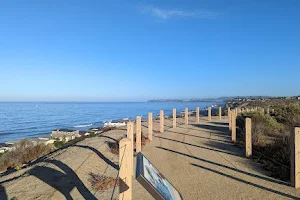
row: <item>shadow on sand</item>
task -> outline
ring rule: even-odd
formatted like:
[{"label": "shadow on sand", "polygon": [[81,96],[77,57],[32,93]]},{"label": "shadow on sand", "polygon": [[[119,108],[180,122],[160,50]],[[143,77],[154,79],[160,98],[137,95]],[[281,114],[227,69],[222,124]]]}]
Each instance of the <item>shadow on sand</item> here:
[{"label": "shadow on sand", "polygon": [[204,162],[217,166],[232,170],[236,172],[238,172],[252,177],[260,179],[271,182],[283,185],[290,186],[290,184],[279,180],[273,179],[268,177],[262,176],[248,172],[232,167],[221,164],[208,160],[204,159],[194,156],[180,152],[173,150],[161,147],[156,147],[159,149],[167,151],[174,153],[191,158]]},{"label": "shadow on sand", "polygon": [[57,166],[58,167],[63,171],[63,173],[55,169],[43,166],[39,166],[35,167],[28,172],[28,174],[32,175],[54,188],[62,194],[64,195],[67,200],[69,200],[73,199],[70,194],[73,189],[76,188],[80,193],[84,199],[90,199],[95,200],[97,199],[86,187],[82,182],[74,171],[69,167],[65,164],[59,161],[55,160],[48,160],[44,162],[50,163]]},{"label": "shadow on sand", "polygon": [[186,136],[194,137],[204,139],[216,141],[226,143],[232,143],[228,140],[222,140],[209,137],[205,137],[197,135],[190,134],[178,132],[169,130],[165,131],[168,132],[172,133],[179,134]]},{"label": "shadow on sand", "polygon": [[5,188],[1,185],[0,186],[0,199],[3,200],[8,200],[8,199]]},{"label": "shadow on sand", "polygon": [[[50,163],[60,168],[63,172],[57,170],[46,166],[37,166],[28,171],[21,175],[1,182],[4,183],[12,181],[18,178],[23,176],[32,175],[36,177],[49,185],[54,188],[62,194],[64,195],[67,200],[73,199],[70,193],[76,187],[84,199],[90,199],[95,200],[97,199],[82,182],[74,171],[67,165],[60,161],[46,159],[39,162]],[[102,160],[115,169],[119,171],[119,166],[107,158],[100,152],[96,149],[90,146],[78,145],[75,144],[71,147],[77,147],[91,150],[99,156]],[[0,184],[0,199],[6,200],[7,198],[4,187]]]},{"label": "shadow on sand", "polygon": [[210,122],[210,124],[221,125],[228,126],[229,124],[230,123],[222,122]]},{"label": "shadow on sand", "polygon": [[157,138],[171,141],[176,142],[187,145],[203,149],[217,152],[222,153],[228,154],[230,155],[239,156],[239,157],[243,155],[241,154],[237,154],[225,151],[220,150],[207,147],[197,145],[193,144],[180,141],[172,139],[159,136],[153,136]]},{"label": "shadow on sand", "polygon": [[[227,177],[245,184],[250,185],[257,188],[271,192],[275,194],[280,195],[283,197],[285,197],[291,199],[299,199],[299,197],[291,196],[293,195],[288,194],[278,191],[253,183],[250,182],[224,173],[216,170],[212,169],[196,164],[191,163],[191,165],[192,165],[199,168],[215,173],[220,175],[223,176]],[[258,178],[256,174],[255,176],[257,178]],[[290,185],[288,184],[283,184],[286,185]],[[274,182],[273,180],[270,182]],[[282,184],[284,183],[280,183],[278,184]],[[249,175],[248,172],[247,175]],[[262,178],[265,179],[265,177]]]},{"label": "shadow on sand", "polygon": [[100,152],[96,149],[92,147],[83,145],[76,145],[76,144],[72,146],[77,147],[78,147],[91,150],[92,151],[95,153],[104,161],[109,165],[114,168],[114,169],[119,170],[119,166],[111,161],[111,160],[107,158]]},{"label": "shadow on sand", "polygon": [[204,129],[212,131],[216,131],[220,133],[214,133],[212,134],[217,134],[223,136],[227,136],[231,135],[229,133],[228,127],[217,126],[213,125],[203,124],[193,124],[193,126]]}]

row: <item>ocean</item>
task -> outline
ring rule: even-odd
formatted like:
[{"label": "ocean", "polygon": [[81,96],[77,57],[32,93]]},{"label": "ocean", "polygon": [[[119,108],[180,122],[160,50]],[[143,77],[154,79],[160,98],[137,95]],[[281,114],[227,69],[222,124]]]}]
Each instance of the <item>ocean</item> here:
[{"label": "ocean", "polygon": [[132,119],[141,114],[142,118],[147,118],[148,112],[152,112],[154,116],[159,115],[159,111],[163,109],[166,115],[171,115],[173,108],[176,108],[178,113],[183,111],[186,106],[190,110],[194,110],[198,105],[202,110],[208,106],[218,104],[213,102],[149,102],[127,103],[14,103],[4,103],[0,103],[0,143],[13,140],[17,140],[27,138],[33,138],[45,135],[50,135],[52,130],[64,128],[78,130],[86,130],[90,128],[102,126],[105,121],[127,118]]}]

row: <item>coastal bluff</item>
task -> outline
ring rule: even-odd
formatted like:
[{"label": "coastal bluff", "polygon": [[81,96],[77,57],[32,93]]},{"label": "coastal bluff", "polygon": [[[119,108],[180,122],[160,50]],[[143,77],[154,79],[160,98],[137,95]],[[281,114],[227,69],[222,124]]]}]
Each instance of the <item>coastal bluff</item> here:
[{"label": "coastal bluff", "polygon": [[[201,116],[198,123],[195,117],[189,117],[189,123],[185,124],[185,118],[177,118],[177,127],[173,128],[172,119],[164,119],[164,132],[160,133],[160,125],[159,120],[153,120],[153,140],[142,147],[142,152],[180,192],[184,199],[300,199],[300,192],[291,187],[288,183],[268,177],[268,172],[262,169],[260,165],[244,157],[244,150],[232,144],[230,136],[227,117],[212,116],[210,121]],[[118,199],[119,195],[118,187],[113,183],[106,189],[100,190],[94,188],[91,181],[93,174],[109,177],[116,178],[118,174],[119,166],[118,154],[112,153],[109,147],[109,142],[126,137],[126,127],[106,132],[102,135],[84,140],[66,148],[57,151],[46,156],[38,162],[16,172],[1,174],[0,181],[0,199],[60,199]],[[154,198],[133,178],[132,191],[132,199],[146,200]],[[147,136],[147,122],[142,121],[142,135]],[[133,165],[135,167],[135,158]]]}]

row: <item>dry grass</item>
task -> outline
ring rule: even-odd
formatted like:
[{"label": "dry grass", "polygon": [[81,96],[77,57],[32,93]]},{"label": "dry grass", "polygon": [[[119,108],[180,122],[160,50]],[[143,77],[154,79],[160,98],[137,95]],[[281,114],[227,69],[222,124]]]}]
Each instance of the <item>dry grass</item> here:
[{"label": "dry grass", "polygon": [[[114,187],[115,183],[116,183],[116,179],[112,177],[108,177],[103,175],[99,175],[92,173],[90,173],[90,181],[93,188],[98,191],[104,191],[109,189],[113,187]],[[119,181],[117,181],[117,185],[119,185]]]},{"label": "dry grass", "polygon": [[[118,141],[118,142],[113,141],[115,142],[107,142],[109,148],[111,152],[112,153],[116,155],[119,155],[119,142],[122,138],[119,140]],[[142,133],[142,141],[141,139],[142,149],[147,143],[148,141],[149,143],[149,139],[145,136]],[[135,137],[134,144],[134,149],[136,146],[136,139]]]},{"label": "dry grass", "polygon": [[109,148],[111,152],[112,153],[116,155],[119,155],[119,143],[117,142],[107,142]]},{"label": "dry grass", "polygon": [[1,157],[0,162],[0,171],[2,171],[13,168],[18,169],[24,164],[28,163],[36,159],[41,156],[45,155],[49,153],[54,149],[53,145],[46,145],[42,143],[40,144],[35,145],[34,143],[27,139],[23,140],[21,140],[21,141],[14,145],[13,149],[11,152],[7,152]]},{"label": "dry grass", "polygon": [[253,158],[258,162],[263,164],[264,168],[270,171],[272,176],[287,181],[290,177],[289,172],[290,174],[290,133],[293,127],[298,126],[300,121],[300,104],[292,104],[290,105],[283,105],[275,107],[275,113],[271,116],[267,114],[263,114],[259,112],[254,112],[246,113],[241,116],[237,118],[237,126],[239,127],[238,132],[239,144],[244,145],[245,141],[245,136],[244,138],[245,130],[245,123],[244,121],[246,117],[250,117],[252,120],[252,142],[254,153]]}]

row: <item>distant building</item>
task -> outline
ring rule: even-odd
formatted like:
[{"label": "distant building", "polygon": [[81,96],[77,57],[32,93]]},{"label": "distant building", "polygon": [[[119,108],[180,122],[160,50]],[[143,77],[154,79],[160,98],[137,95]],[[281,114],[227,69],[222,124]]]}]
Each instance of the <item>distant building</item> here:
[{"label": "distant building", "polygon": [[64,140],[68,140],[67,141],[75,139],[77,137],[81,137],[80,132],[79,134],[79,130],[73,131],[75,130],[60,129],[62,130],[56,130],[52,131],[52,132],[51,136],[54,138],[61,140],[66,139]]},{"label": "distant building", "polygon": [[4,143],[0,143],[0,153],[3,153],[7,151],[11,151],[12,149],[12,145],[11,145]]},{"label": "distant building", "polygon": [[104,127],[119,127],[126,126],[126,122],[124,121],[120,122],[116,120],[114,121],[108,121],[104,123]]}]

